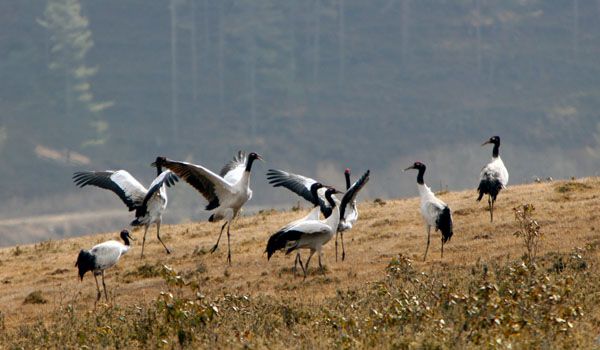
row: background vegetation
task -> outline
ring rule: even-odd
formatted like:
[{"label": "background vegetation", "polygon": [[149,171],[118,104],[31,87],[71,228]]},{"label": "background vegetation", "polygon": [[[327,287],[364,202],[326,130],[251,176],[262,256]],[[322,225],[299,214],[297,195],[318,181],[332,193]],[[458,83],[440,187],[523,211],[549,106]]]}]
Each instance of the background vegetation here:
[{"label": "background vegetation", "polygon": [[[77,190],[69,178],[75,170],[126,168],[147,185],[154,172],[147,166],[158,155],[197,162],[218,170],[238,149],[257,150],[268,160],[253,177],[253,208],[288,205],[296,200],[284,191],[271,191],[261,173],[269,167],[292,170],[342,186],[341,170],[349,166],[356,174],[370,167],[373,178],[363,196],[389,198],[415,194],[411,181],[406,181],[399,170],[418,159],[428,164],[430,183],[442,182],[451,189],[475,188],[479,168],[489,159],[491,151],[478,145],[493,134],[502,135],[502,154],[511,174],[511,184],[532,182],[534,176],[559,178],[596,175],[600,164],[600,88],[600,1],[480,0],[438,1],[391,0],[225,1],[206,0],[132,1],[53,0],[0,1],[0,155],[3,159],[0,212],[3,219],[119,207],[118,199],[97,189]],[[1,224],[2,245],[107,230],[125,225],[132,218],[111,213],[79,223],[70,217],[35,227],[22,221]],[[170,223],[204,218],[202,199],[183,184],[172,191],[171,208],[164,219]]]}]

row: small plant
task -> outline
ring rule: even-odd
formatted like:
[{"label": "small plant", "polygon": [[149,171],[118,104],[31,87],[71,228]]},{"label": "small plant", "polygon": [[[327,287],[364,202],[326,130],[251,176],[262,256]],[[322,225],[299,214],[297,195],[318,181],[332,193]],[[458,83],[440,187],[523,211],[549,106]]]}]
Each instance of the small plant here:
[{"label": "small plant", "polygon": [[400,252],[399,255],[391,260],[387,268],[388,276],[392,276],[396,278],[408,278],[414,274],[415,274],[412,264],[412,260],[407,257]]},{"label": "small plant", "polygon": [[36,291],[32,292],[24,299],[23,304],[43,304],[47,303],[47,301],[42,295],[41,289]]},{"label": "small plant", "polygon": [[531,204],[525,204],[513,208],[515,215],[515,221],[517,221],[520,229],[513,234],[518,238],[519,237],[523,238],[523,243],[527,251],[525,258],[529,265],[533,264],[537,254],[537,249],[540,242],[543,237],[543,234],[540,230],[541,227],[536,220],[531,217],[536,208]]},{"label": "small plant", "polygon": [[292,206],[291,211],[298,211],[302,210],[302,205],[300,201],[299,200],[295,206]]}]

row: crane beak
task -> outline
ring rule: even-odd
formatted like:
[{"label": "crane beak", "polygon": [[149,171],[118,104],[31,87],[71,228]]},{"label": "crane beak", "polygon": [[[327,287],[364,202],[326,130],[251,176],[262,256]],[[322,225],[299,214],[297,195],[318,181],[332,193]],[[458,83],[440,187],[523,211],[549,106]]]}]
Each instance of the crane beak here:
[{"label": "crane beak", "polygon": [[257,156],[256,160],[257,159],[264,162],[264,158],[259,154],[257,152],[256,156]]},{"label": "crane beak", "polygon": [[488,140],[481,145],[482,146],[492,143],[490,142],[492,141]]},{"label": "crane beak", "polygon": [[414,166],[415,165],[411,166],[403,170],[403,171],[412,170],[410,169],[415,169]]}]

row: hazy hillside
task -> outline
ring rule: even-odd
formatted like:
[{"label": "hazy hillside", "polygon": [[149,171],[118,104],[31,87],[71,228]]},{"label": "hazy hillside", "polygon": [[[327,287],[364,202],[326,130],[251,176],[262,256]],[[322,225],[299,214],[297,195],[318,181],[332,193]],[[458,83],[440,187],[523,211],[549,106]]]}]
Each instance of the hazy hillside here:
[{"label": "hazy hillside", "polygon": [[[600,88],[600,6],[597,1],[436,1],[392,0],[230,1],[198,0],[148,1],[35,0],[26,2],[0,1],[0,154],[3,158],[0,218],[11,219],[42,215],[119,209],[119,200],[93,189],[77,190],[70,179],[74,170],[126,168],[147,185],[154,172],[147,166],[157,155],[197,162],[217,170],[239,149],[259,151],[268,162],[257,167],[252,182],[255,194],[251,204],[260,209],[293,205],[297,199],[282,191],[271,191],[262,174],[269,168],[282,168],[311,176],[342,187],[342,171],[349,166],[357,175],[368,168],[374,174],[362,198],[395,198],[414,194],[414,190],[400,170],[418,159],[429,164],[431,182],[453,189],[475,188],[480,167],[489,159],[491,151],[478,145],[492,135],[502,135],[501,154],[511,173],[511,184],[528,183],[535,177],[597,176],[600,163]],[[203,200],[184,185],[173,190],[167,223],[203,219]],[[30,241],[32,236],[62,237],[51,229],[1,225],[2,244]],[[58,230],[70,236],[125,226],[131,218],[110,216]]]}]

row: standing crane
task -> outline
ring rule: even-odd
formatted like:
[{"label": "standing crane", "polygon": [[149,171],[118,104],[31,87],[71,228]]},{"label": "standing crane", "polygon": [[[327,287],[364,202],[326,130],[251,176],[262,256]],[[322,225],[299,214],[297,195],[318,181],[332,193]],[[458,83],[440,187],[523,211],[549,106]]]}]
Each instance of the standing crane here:
[{"label": "standing crane", "polygon": [[84,276],[87,271],[91,271],[93,273],[97,287],[97,301],[101,298],[101,293],[96,275],[102,275],[102,282],[107,303],[108,301],[108,296],[105,283],[104,271],[109,268],[115,265],[123,254],[127,253],[130,249],[130,240],[133,240],[127,229],[121,231],[120,236],[124,243],[125,244],[112,240],[110,240],[97,245],[90,250],[82,249],[79,254],[75,265],[78,269],[79,278],[82,282]]},{"label": "standing crane", "polygon": [[[340,233],[342,249],[342,262],[345,258],[345,252],[343,240],[343,232],[346,231],[351,230],[353,225],[358,220],[358,210],[356,204],[356,197],[362,188],[369,180],[370,170],[367,170],[359,180],[357,180],[354,184],[350,185],[350,169],[346,169],[344,174],[346,182],[346,192],[342,199],[342,203],[340,207],[340,220],[338,228],[338,232]],[[337,233],[335,242],[336,252],[336,261],[337,259]]]},{"label": "standing crane", "polygon": [[448,205],[436,197],[429,187],[424,182],[424,178],[423,178],[426,168],[425,164],[420,162],[416,162],[411,166],[403,170],[406,171],[412,169],[418,170],[417,181],[418,189],[421,200],[420,208],[422,216],[426,224],[427,232],[427,245],[423,261],[425,261],[430,243],[430,228],[433,226],[436,232],[440,230],[442,234],[441,240],[442,244],[441,252],[441,256],[443,259],[443,250],[444,244],[450,240],[453,234],[453,224],[451,211]]},{"label": "standing crane", "polygon": [[339,224],[340,212],[337,204],[332,196],[336,193],[341,193],[329,186],[325,192],[325,197],[327,201],[332,209],[332,214],[325,220],[306,220],[285,226],[280,230],[271,236],[268,241],[266,251],[268,255],[268,260],[278,250],[286,249],[286,255],[295,250],[300,249],[310,249],[310,254],[305,266],[303,267],[304,279],[306,279],[308,269],[311,258],[315,252],[318,252],[319,261],[319,265],[324,276],[327,276],[321,262],[321,258],[322,246],[328,242],[334,235]]},{"label": "standing crane", "polygon": [[[311,194],[311,186],[318,182],[311,178],[300,175],[287,172],[280,170],[270,169],[267,173],[267,178],[274,187],[278,187],[282,186],[290,190],[304,198],[316,206],[319,206],[321,212],[325,218],[329,217],[332,211],[331,207],[324,197],[324,190],[319,190],[318,197]],[[347,191],[339,204],[340,215],[340,221],[338,229],[341,236],[343,253],[342,254],[342,261],[345,257],[345,252],[343,242],[343,232],[352,228],[352,224],[358,219],[358,212],[356,208],[356,197],[361,189],[369,181],[370,170],[368,170],[362,175],[360,179],[350,186],[350,170],[346,169],[345,174]],[[336,248],[336,262],[337,260],[337,232],[335,244]]]},{"label": "standing crane", "polygon": [[217,174],[202,166],[185,162],[170,160],[164,157],[158,157],[156,163],[169,169],[201,193],[209,202],[205,209],[215,211],[209,218],[208,222],[216,222],[223,219],[225,220],[216,243],[209,252],[213,253],[217,249],[221,236],[227,224],[228,253],[227,260],[231,266],[230,233],[230,225],[243,206],[252,196],[252,191],[249,186],[250,174],[253,162],[257,159],[263,161],[262,156],[254,152],[248,155],[240,150],[236,156],[222,168],[221,173]]},{"label": "standing crane", "polygon": [[157,171],[157,176],[153,181],[148,190],[126,170],[117,170],[74,172],[73,179],[76,185],[83,187],[87,185],[91,185],[110,190],[117,194],[129,209],[129,211],[135,210],[135,219],[130,224],[133,226],[139,226],[144,225],[145,229],[140,259],[144,258],[144,249],[147,231],[149,227],[152,223],[156,223],[157,231],[157,237],[169,255],[171,252],[162,240],[160,236],[160,226],[162,219],[162,215],[166,208],[168,200],[165,185],[170,187],[178,181],[177,177],[169,170],[163,171],[160,165],[155,162],[150,165],[156,167]]},{"label": "standing crane", "polygon": [[500,136],[494,136],[482,144],[482,146],[489,144],[494,144],[493,152],[491,161],[486,166],[482,168],[480,175],[480,180],[478,188],[479,195],[477,201],[482,199],[483,195],[488,194],[488,202],[490,213],[490,221],[493,222],[493,210],[496,199],[501,189],[505,189],[509,179],[509,174],[502,160],[499,155],[500,140]]}]

